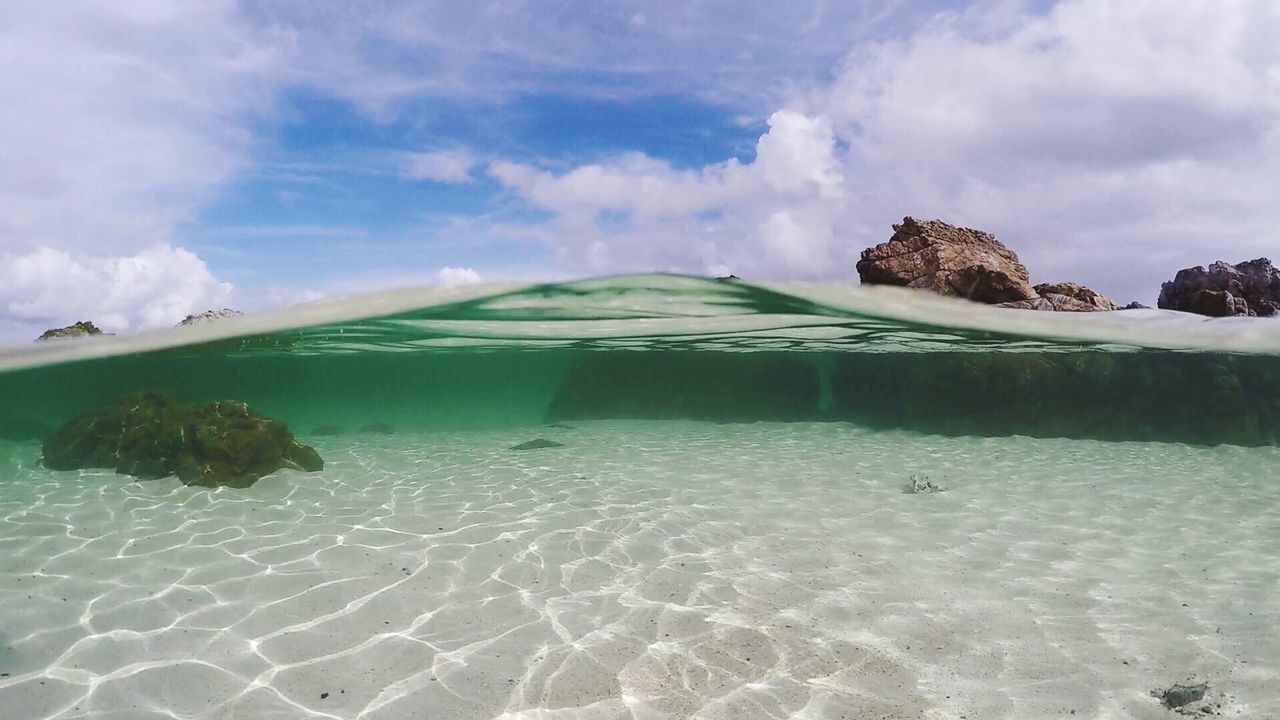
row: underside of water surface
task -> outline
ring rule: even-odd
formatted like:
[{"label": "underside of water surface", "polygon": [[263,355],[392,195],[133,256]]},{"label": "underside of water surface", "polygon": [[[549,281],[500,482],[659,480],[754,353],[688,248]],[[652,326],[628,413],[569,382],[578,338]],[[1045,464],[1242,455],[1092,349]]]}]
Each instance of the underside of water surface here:
[{"label": "underside of water surface", "polygon": [[[557,285],[393,292],[133,337],[42,343],[0,351],[0,703],[24,718],[748,718],[1171,717],[1152,690],[1191,679],[1212,689],[1195,709],[1249,718],[1280,714],[1272,682],[1280,666],[1280,544],[1280,320],[1209,320],[1156,310],[1073,315],[996,309],[904,291],[825,285],[764,285],[660,275],[605,278]],[[193,489],[171,477],[140,482],[104,467],[55,472],[42,463],[42,441],[64,423],[138,391],[163,391],[186,403],[234,400],[281,422],[325,459],[323,472],[278,471],[245,488]]]}]

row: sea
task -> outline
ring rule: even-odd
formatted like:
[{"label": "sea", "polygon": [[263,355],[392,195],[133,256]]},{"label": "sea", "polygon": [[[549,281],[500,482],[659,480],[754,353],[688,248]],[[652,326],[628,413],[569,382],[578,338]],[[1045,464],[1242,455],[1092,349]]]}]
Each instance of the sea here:
[{"label": "sea", "polygon": [[[556,284],[400,289],[152,333],[0,346],[0,717],[4,720],[347,719],[498,720],[1163,718],[1196,717],[1280,718],[1280,319],[1211,319],[1156,309],[1082,314],[1003,310],[901,289],[830,283],[763,283],[673,275],[627,275]],[[139,390],[166,391],[185,403],[232,399],[281,422],[325,459],[323,471],[279,470],[244,488],[187,486],[174,477],[142,480],[106,469],[50,470],[42,464],[42,439],[69,419]],[[1170,708],[1166,689],[1198,687],[1204,697]]]}]

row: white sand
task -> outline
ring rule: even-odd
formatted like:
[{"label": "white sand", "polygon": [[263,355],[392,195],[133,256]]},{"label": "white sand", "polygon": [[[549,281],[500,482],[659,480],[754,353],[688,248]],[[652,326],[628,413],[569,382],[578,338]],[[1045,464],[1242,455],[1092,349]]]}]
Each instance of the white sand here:
[{"label": "white sand", "polygon": [[[0,717],[10,718],[540,718],[1174,718],[1147,693],[1191,675],[1211,682],[1228,717],[1280,718],[1280,450],[1052,440],[955,438],[869,432],[845,425],[595,422],[520,433],[328,438],[318,445],[330,466],[317,476],[283,472],[247,490],[203,491],[170,480],[138,483],[103,472],[51,473],[36,466],[37,446],[0,451],[0,676]],[[925,473],[949,490],[921,496],[901,492],[909,473]],[[509,453],[505,447],[540,435],[566,442],[564,448]]]}]

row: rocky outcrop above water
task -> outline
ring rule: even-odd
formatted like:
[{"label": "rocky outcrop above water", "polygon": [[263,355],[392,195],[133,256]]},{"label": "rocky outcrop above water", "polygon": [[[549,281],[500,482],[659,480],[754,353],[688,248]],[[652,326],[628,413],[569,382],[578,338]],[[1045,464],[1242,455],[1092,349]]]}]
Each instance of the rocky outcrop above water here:
[{"label": "rocky outcrop above water", "polygon": [[187,315],[183,320],[178,323],[178,326],[187,326],[207,323],[234,317],[244,316],[244,312],[228,308],[221,309],[211,309],[196,315]]},{"label": "rocky outcrop above water", "polygon": [[43,442],[44,464],[54,470],[104,468],[146,479],[175,475],[189,485],[247,487],[259,478],[283,468],[317,472],[323,468],[323,461],[313,448],[298,443],[285,424],[254,413],[242,402],[218,402],[196,405],[179,404],[173,397],[162,393],[141,393],[123,397],[113,405],[78,416],[49,435]]},{"label": "rocky outcrop above water", "polygon": [[65,327],[46,330],[36,341],[42,341],[104,335],[110,335],[110,333],[105,333],[90,321],[80,321]]},{"label": "rocky outcrop above water", "polygon": [[1235,316],[1255,316],[1266,317],[1280,314],[1280,272],[1266,257],[1233,265],[1223,261],[1215,262],[1206,269],[1200,266],[1184,269],[1178,272],[1172,281],[1163,283],[1157,307],[1216,317]]},{"label": "rocky outcrop above water", "polygon": [[1116,310],[1117,306],[1113,301],[1083,285],[1071,282],[1061,283],[1042,283],[1033,287],[1038,297],[1015,302],[1001,303],[999,307],[1047,311],[1082,312],[1109,311]]},{"label": "rocky outcrop above water", "polygon": [[894,225],[894,233],[890,240],[863,251],[856,267],[862,283],[905,286],[990,304],[1023,301],[1037,296],[1030,284],[1027,270],[1015,254],[988,232],[953,226],[939,220],[921,221],[906,216],[901,224]]},{"label": "rocky outcrop above water", "polygon": [[1094,310],[1107,311],[1117,310],[1118,306],[1110,299],[1083,285],[1072,282],[1062,282],[1060,283],[1042,283],[1034,286],[1034,290],[1041,296],[1056,295],[1065,296],[1089,306]]},{"label": "rocky outcrop above water", "polygon": [[1074,312],[1094,312],[1102,309],[1095,305],[1066,295],[1051,293],[1047,293],[1031,299],[1014,302],[1000,303],[998,307],[1013,309],[1021,309],[1043,311]]}]

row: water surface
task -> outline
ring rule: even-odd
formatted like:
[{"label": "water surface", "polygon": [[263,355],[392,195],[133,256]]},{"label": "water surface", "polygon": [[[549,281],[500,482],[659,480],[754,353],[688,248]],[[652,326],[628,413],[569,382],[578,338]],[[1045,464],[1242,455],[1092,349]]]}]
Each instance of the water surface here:
[{"label": "water surface", "polygon": [[[149,335],[15,347],[0,356],[0,705],[29,718],[864,718],[1172,717],[1149,693],[1188,677],[1210,681],[1220,713],[1246,718],[1280,714],[1274,683],[1280,664],[1280,527],[1275,519],[1280,495],[1280,322],[1206,319],[1154,310],[1076,315],[997,310],[901,291],[829,285],[760,285],[675,276],[630,276],[547,286],[398,291]],[[235,399],[284,422],[327,460],[322,473],[278,472],[243,490],[188,488],[173,478],[141,482],[103,470],[53,472],[40,465],[40,437],[64,421],[132,391],[161,389],[187,401]],[[928,476],[943,492],[904,493],[911,476]],[[524,452],[508,448],[539,437],[561,445]]]}]

